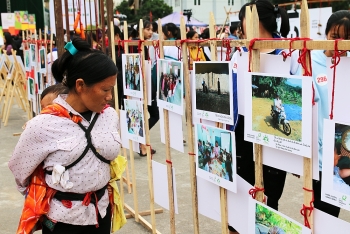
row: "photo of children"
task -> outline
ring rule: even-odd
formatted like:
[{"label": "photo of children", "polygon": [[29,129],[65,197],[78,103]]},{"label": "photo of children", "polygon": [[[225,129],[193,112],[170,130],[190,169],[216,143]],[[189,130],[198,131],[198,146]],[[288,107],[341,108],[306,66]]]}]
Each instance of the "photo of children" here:
[{"label": "photo of children", "polygon": [[228,124],[233,124],[233,111],[232,76],[229,62],[194,62],[193,65],[194,74],[195,78],[193,88],[193,99],[195,111],[195,117]]},{"label": "photo of children", "polygon": [[143,104],[141,101],[135,100],[124,99],[124,103],[126,115],[126,122],[129,139],[141,143],[145,143],[144,125]]},{"label": "photo of children", "polygon": [[265,133],[298,141],[302,141],[302,80],[298,79],[279,77],[255,75],[252,75],[252,127],[254,131]]},{"label": "photo of children", "polygon": [[206,179],[228,189],[232,191],[236,191],[236,180],[235,176],[236,172],[235,159],[235,151],[233,145],[234,140],[232,134],[228,131],[223,129],[212,127],[206,125],[200,124],[196,124],[196,132],[197,152],[196,156],[197,162],[197,175],[202,176]]},{"label": "photo of children", "polygon": [[340,192],[344,194],[350,195],[350,126],[342,124],[335,123],[334,146],[334,167],[333,182],[333,186],[334,190]]},{"label": "photo of children", "polygon": [[283,216],[277,211],[273,210],[273,209],[266,206],[257,202],[256,201],[255,212],[255,234],[263,234],[261,233],[268,234],[303,234],[303,229],[301,225]]},{"label": "photo of children", "polygon": [[183,114],[183,81],[183,66],[182,62],[167,60],[159,59],[157,66],[157,86],[158,96],[158,106],[168,110],[173,111],[179,114]]},{"label": "photo of children", "polygon": [[122,55],[123,75],[123,86],[125,95],[131,96],[134,97],[143,98],[143,91],[142,93],[143,88],[142,75],[140,60],[140,55],[138,54],[124,54]]}]

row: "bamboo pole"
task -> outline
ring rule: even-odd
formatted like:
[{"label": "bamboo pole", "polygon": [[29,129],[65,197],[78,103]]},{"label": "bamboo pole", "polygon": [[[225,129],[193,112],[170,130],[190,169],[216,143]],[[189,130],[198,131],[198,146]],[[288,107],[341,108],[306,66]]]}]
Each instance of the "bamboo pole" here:
[{"label": "bamboo pole", "polygon": [[[308,9],[307,2],[306,0],[303,0],[301,5],[300,24],[301,33],[301,37],[310,37],[310,22]],[[304,177],[303,185],[305,189],[312,190],[313,187],[312,182],[312,159],[310,158],[304,157]],[[313,192],[311,192],[304,190],[304,205],[308,207],[310,206],[311,202],[313,199]],[[310,225],[311,230],[313,233],[313,212],[309,211],[310,210],[305,210],[305,216],[308,220],[308,222]],[[306,63],[307,69],[310,69],[310,61],[311,59],[309,55],[306,55]],[[309,77],[307,77],[307,79],[312,79]]]},{"label": "bamboo pole", "polygon": [[[149,121],[148,123],[149,115],[148,110],[147,89],[147,81],[145,73],[145,69],[141,69],[143,81],[143,96],[144,118],[144,125],[147,150],[147,162],[148,176],[148,180],[150,199],[151,220],[152,228],[152,233],[156,233],[156,222],[155,218],[154,197],[153,175],[152,162],[152,158],[150,136]],[[144,40],[143,29],[143,22],[141,19],[139,25],[139,30],[140,40],[142,41]],[[141,53],[141,57],[140,61],[142,61],[142,67],[145,63],[145,55],[143,47],[144,47],[143,43],[141,43],[142,52]],[[133,186],[135,186],[134,183]]]},{"label": "bamboo pole", "polygon": [[[182,43],[182,54],[183,56],[182,61],[183,61],[185,92],[186,92],[185,97],[186,104],[187,122],[187,139],[189,155],[190,177],[191,188],[192,196],[192,214],[194,230],[194,234],[199,234],[199,222],[198,207],[197,184],[196,171],[195,154],[194,156],[195,149],[195,145],[193,137],[194,133],[193,134],[192,119],[192,104],[191,93],[190,78],[188,62],[188,56],[186,56],[188,53],[187,42]],[[186,31],[185,20],[183,16],[181,18],[180,25],[181,39],[184,40],[186,39]]]},{"label": "bamboo pole", "polygon": [[[247,39],[250,40],[254,38],[259,38],[259,18],[256,5],[253,4],[252,11],[249,6],[246,7],[246,11]],[[255,187],[260,188],[264,188],[263,175],[263,164],[262,145],[254,143],[255,168]],[[252,54],[251,67],[253,72],[260,72],[260,51],[255,49],[249,52]],[[256,200],[263,202],[264,198],[264,192],[259,190],[256,194]]]},{"label": "bamboo pole", "polygon": [[[175,234],[175,213],[174,198],[173,177],[173,173],[171,159],[170,140],[169,119],[169,111],[165,109],[163,109],[164,117],[165,147],[167,166],[168,191],[169,200],[169,204],[170,226],[170,233]],[[159,47],[160,59],[164,59],[164,52],[162,44],[163,39],[162,36],[160,36],[159,41],[160,46]],[[163,28],[159,27],[159,35],[161,35],[162,35],[162,29]],[[158,21],[158,25],[162,25],[160,19]],[[159,63],[158,66],[160,66]]]},{"label": "bamboo pole", "polygon": [[[227,199],[227,190],[224,188],[220,187],[220,200],[221,220],[221,224],[222,234],[228,234],[228,220]],[[215,23],[215,19],[213,14],[211,11],[210,15],[209,28],[210,38],[215,38],[215,27],[214,29]],[[216,41],[212,41],[210,45],[211,57],[211,61],[217,61],[217,45]],[[218,128],[222,128],[222,124],[221,123],[217,123]]]}]

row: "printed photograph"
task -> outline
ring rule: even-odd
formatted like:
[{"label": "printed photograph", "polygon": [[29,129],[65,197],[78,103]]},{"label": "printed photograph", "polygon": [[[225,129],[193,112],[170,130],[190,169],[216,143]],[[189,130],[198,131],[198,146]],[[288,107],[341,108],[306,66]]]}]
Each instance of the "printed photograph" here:
[{"label": "printed photograph", "polygon": [[24,53],[24,62],[26,71],[30,71],[30,52],[29,50],[25,50]]},{"label": "printed photograph", "polygon": [[29,14],[28,16],[29,18],[28,23],[32,25],[35,25],[36,23],[35,18],[35,14]]},{"label": "printed photograph", "polygon": [[158,70],[157,74],[158,80],[158,96],[159,100],[171,103],[177,105],[181,105],[183,97],[183,80],[182,63],[174,61],[166,60],[158,60]]},{"label": "printed photograph", "polygon": [[333,189],[344,194],[350,195],[350,126],[342,124],[335,123],[334,146],[334,160],[333,183]]},{"label": "printed photograph", "polygon": [[197,124],[196,138],[197,144],[197,156],[198,168],[205,171],[215,175],[228,181],[233,182],[233,173],[235,173],[235,170],[233,170],[233,162],[235,158],[232,153],[233,152],[232,143],[233,140],[230,132],[223,129],[216,128],[201,124]]},{"label": "printed photograph", "polygon": [[274,210],[258,203],[256,203],[255,210],[255,234],[302,234],[303,232],[301,225],[290,220],[284,217]]},{"label": "printed photograph", "polygon": [[30,44],[30,60],[32,65],[35,66],[36,62],[36,56],[37,58],[36,53],[36,45],[34,44]]},{"label": "printed photograph", "polygon": [[229,71],[230,67],[229,63],[225,62],[207,62],[203,63],[199,62],[194,62],[195,84],[196,105],[196,109],[206,111],[228,115],[230,115],[230,111],[232,108],[230,100],[230,93],[232,89],[230,82],[230,75]]},{"label": "printed photograph", "polygon": [[28,100],[30,100],[34,98],[35,94],[35,88],[34,79],[29,77],[27,81],[28,96]]},{"label": "printed photograph", "polygon": [[295,78],[287,78],[270,76],[256,75],[252,75],[252,130],[297,141],[302,141],[302,80]]},{"label": "printed photograph", "polygon": [[41,49],[39,50],[40,60],[40,64],[41,72],[46,72],[46,55],[44,47],[43,49]]},{"label": "printed photograph", "polygon": [[126,54],[128,55],[123,55],[124,80],[124,84],[126,89],[140,91],[141,89],[141,80],[140,59],[140,55],[138,54]]},{"label": "printed photograph", "polygon": [[144,121],[143,108],[143,104],[141,101],[135,100],[124,99],[124,103],[126,115],[126,118],[127,130],[129,134],[139,137],[144,138]]}]

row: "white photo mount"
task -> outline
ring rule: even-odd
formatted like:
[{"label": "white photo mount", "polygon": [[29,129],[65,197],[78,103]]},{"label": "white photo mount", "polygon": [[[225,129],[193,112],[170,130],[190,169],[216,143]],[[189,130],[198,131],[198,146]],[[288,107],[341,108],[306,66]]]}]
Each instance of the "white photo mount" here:
[{"label": "white photo mount", "polygon": [[[264,73],[246,73],[245,84],[245,97],[246,101],[245,104],[245,140],[281,150],[287,152],[310,158],[312,154],[312,149],[311,145],[312,141],[312,78],[308,78],[300,76],[283,75]],[[302,85],[301,90],[301,96],[302,100],[301,113],[302,118],[299,124],[302,126],[295,130],[291,125],[291,134],[294,131],[300,131],[301,139],[293,139],[293,133],[289,136],[281,134],[281,136],[271,134],[272,132],[276,132],[272,126],[269,114],[274,101],[267,98],[260,98],[268,100],[268,104],[265,103],[266,107],[264,105],[265,112],[263,118],[265,118],[264,123],[258,123],[254,122],[255,127],[259,124],[259,128],[263,127],[265,132],[253,130],[253,114],[255,118],[258,114],[253,111],[253,93],[252,78],[253,76],[260,77],[272,77],[277,79],[286,78],[289,85],[299,80]],[[288,112],[286,118],[288,119]]]},{"label": "white photo mount", "polygon": [[[123,86],[124,94],[128,96],[139,98],[143,99],[143,79],[142,68],[143,64],[141,64],[141,58],[140,54],[136,53],[132,54],[123,54],[122,57],[123,82]],[[127,78],[129,79],[130,77],[130,81],[135,81],[133,82],[129,82],[128,83]],[[135,84],[138,88],[134,88]]]},{"label": "white photo mount", "polygon": [[[233,91],[231,61],[210,62],[206,62],[193,62],[194,81],[192,87],[193,94],[192,98],[194,109],[193,117],[197,118],[204,119],[225,124],[229,124],[232,125],[234,121],[233,114]],[[221,107],[221,111],[228,109],[230,110],[225,113],[215,112],[208,110],[210,109],[218,109]],[[213,100],[213,97],[218,97],[219,96],[221,97],[216,101],[221,101],[221,103],[208,103],[208,100]],[[206,103],[206,106],[202,109],[198,108],[197,101],[202,104]],[[198,100],[201,98],[197,95],[208,95],[207,100]],[[228,97],[227,104],[223,105],[223,99],[224,95]],[[210,72],[212,77],[205,77],[207,73],[209,76]]]},{"label": "white photo mount", "polygon": [[127,129],[127,135],[128,139],[134,141],[138,142],[142,144],[146,144],[145,143],[144,116],[143,109],[143,104],[141,101],[128,99],[124,99],[124,104],[126,115],[126,121]]},{"label": "white photo mount", "polygon": [[[195,127],[196,151],[196,175],[202,178],[228,190],[232,192],[237,192],[236,169],[236,151],[234,141],[235,143],[235,136],[233,132],[222,129],[201,124],[196,124]],[[204,141],[205,146],[200,150],[198,145],[199,139],[202,143]],[[209,159],[205,152],[210,149],[215,151],[210,152]],[[219,151],[219,154],[213,153]],[[212,146],[215,149],[211,149]],[[218,143],[218,146],[215,144]],[[231,176],[230,173],[230,169],[231,171]]]},{"label": "white photo mount", "polygon": [[[159,107],[176,113],[183,116],[183,98],[184,90],[183,63],[179,61],[168,60],[162,59],[158,59],[157,62],[157,103]],[[168,84],[164,84],[166,79],[169,80]],[[166,90],[162,89],[166,87]]]}]

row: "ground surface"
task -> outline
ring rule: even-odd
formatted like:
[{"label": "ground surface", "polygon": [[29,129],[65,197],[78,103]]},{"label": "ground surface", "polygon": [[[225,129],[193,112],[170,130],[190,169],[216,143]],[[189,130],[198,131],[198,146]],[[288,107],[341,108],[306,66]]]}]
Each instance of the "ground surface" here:
[{"label": "ground surface", "polygon": [[[23,202],[23,197],[16,189],[15,182],[7,164],[13,150],[18,140],[18,137],[13,137],[13,133],[22,132],[21,128],[26,121],[24,112],[16,107],[12,108],[8,126],[4,127],[1,121],[0,130],[0,234],[13,234],[16,232]],[[176,170],[176,174],[177,192],[179,208],[179,214],[175,216],[176,230],[176,234],[189,234],[193,232],[192,210],[189,165],[188,154],[188,148],[185,144],[185,154],[174,150],[171,151],[173,165]],[[303,199],[303,178],[298,179],[288,173],[284,190],[280,203],[279,208],[282,213],[300,222],[303,222],[300,212]],[[148,182],[147,177],[146,158],[142,158],[135,154],[136,185],[139,211],[150,210]],[[165,150],[164,145],[160,142],[159,123],[151,131],[151,140],[152,146],[157,152],[152,159],[165,164]],[[214,234],[221,233],[221,224],[199,214],[199,229],[201,234]],[[138,234],[151,233],[132,219],[128,219],[128,223],[116,234]],[[156,214],[156,226],[159,231],[164,234],[170,233],[169,217],[169,212],[165,209],[163,214]],[[125,193],[125,203],[134,208],[133,198],[133,194]],[[350,222],[350,212],[341,210],[340,218]],[[144,216],[146,220],[150,221],[150,216]],[[185,129],[185,121],[183,121],[183,128]],[[155,208],[160,208],[157,204]],[[184,135],[186,138],[186,131]],[[40,234],[42,232],[35,232]]]},{"label": "ground surface", "polygon": [[198,110],[201,110],[225,114],[229,115],[230,113],[229,109],[230,105],[229,94],[224,94],[218,95],[217,92],[213,92],[203,93],[202,90],[196,90],[196,106]]},{"label": "ground surface", "polygon": [[300,141],[302,137],[302,133],[301,129],[302,129],[301,121],[289,121],[291,128],[291,133],[288,137],[284,132],[281,124],[278,128],[275,128],[273,124],[272,117],[270,116],[271,110],[272,101],[268,99],[264,98],[252,98],[252,119],[253,121],[252,130],[257,131],[294,140]]}]

